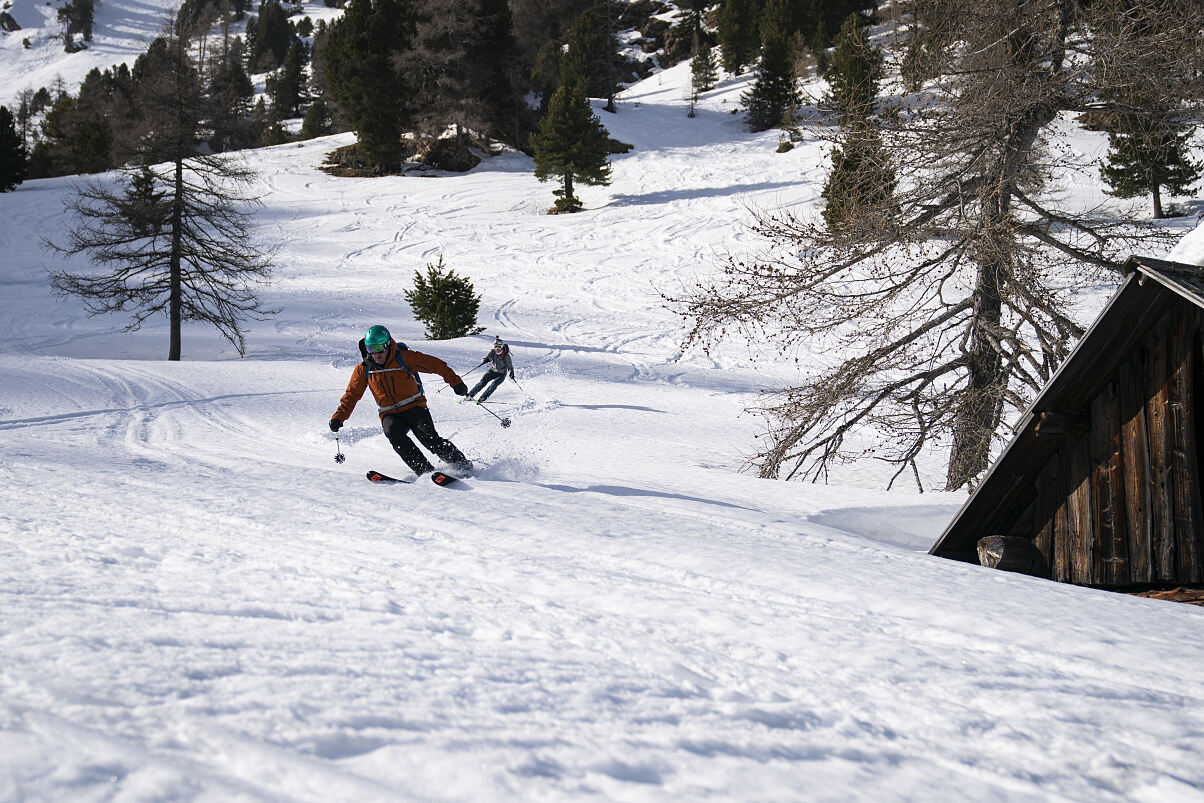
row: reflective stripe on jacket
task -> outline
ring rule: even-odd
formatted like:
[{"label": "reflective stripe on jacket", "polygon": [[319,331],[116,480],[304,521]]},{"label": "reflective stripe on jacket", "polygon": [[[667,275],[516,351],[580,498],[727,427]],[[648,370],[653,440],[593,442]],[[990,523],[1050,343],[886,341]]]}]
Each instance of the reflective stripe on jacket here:
[{"label": "reflective stripe on jacket", "polygon": [[379,366],[365,352],[361,341],[361,349],[364,359],[354,370],[346,390],[333,417],[346,421],[366,390],[370,389],[380,416],[427,404],[419,373],[439,374],[451,387],[461,382],[461,378],[442,360],[434,356],[407,349],[403,344],[390,342],[385,359]]}]

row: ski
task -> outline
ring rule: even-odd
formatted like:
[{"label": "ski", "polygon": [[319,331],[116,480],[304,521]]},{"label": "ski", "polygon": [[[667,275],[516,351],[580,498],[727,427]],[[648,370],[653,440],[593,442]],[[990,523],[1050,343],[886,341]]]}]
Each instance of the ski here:
[{"label": "ski", "polygon": [[[416,475],[404,478],[396,478],[370,469],[366,474],[367,479],[375,483],[390,484],[411,484],[415,482],[420,478]],[[452,476],[438,471],[430,473],[430,478],[435,484],[446,487],[458,481],[458,478]]]},{"label": "ski", "polygon": [[398,478],[386,475],[377,471],[371,470],[366,473],[367,479],[375,483],[392,484],[402,483],[403,484],[410,484],[416,482],[418,478],[417,475],[404,478]]}]

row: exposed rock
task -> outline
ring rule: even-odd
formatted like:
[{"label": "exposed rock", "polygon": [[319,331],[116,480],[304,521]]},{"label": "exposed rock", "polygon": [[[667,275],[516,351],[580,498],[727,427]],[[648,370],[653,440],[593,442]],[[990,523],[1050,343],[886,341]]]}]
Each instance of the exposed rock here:
[{"label": "exposed rock", "polygon": [[668,5],[658,0],[636,0],[627,5],[620,14],[616,22],[619,30],[640,28],[649,18],[670,10]]},{"label": "exposed rock", "polygon": [[455,138],[445,138],[431,141],[426,147],[420,150],[419,155],[423,164],[434,169],[455,172],[465,172],[472,169],[481,162],[481,158],[471,151],[467,144],[458,143]]},{"label": "exposed rock", "polygon": [[608,152],[611,154],[624,154],[634,149],[634,145],[622,142],[613,138],[608,138]]},{"label": "exposed rock", "polygon": [[21,27],[16,21],[7,11],[2,11],[0,14],[0,29],[7,32],[14,32],[22,29]]}]

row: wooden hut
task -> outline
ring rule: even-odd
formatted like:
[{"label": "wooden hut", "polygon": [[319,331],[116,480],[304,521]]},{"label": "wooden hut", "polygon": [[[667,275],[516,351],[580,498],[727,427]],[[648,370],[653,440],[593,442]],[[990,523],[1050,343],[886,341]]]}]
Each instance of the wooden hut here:
[{"label": "wooden hut", "polygon": [[1204,510],[1201,503],[1200,444],[1204,443],[1204,413],[1197,408],[1196,399],[1204,400],[1204,267],[1133,257],[1126,265],[1126,279],[1097,320],[1018,423],[1016,435],[930,551],[934,555],[1037,575],[1058,581],[1105,588],[1150,587],[1200,584],[1204,579]]}]

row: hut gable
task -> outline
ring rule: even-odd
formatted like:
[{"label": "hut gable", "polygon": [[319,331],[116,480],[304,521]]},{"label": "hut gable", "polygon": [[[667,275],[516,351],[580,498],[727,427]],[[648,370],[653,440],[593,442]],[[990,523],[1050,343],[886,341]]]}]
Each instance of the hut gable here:
[{"label": "hut gable", "polygon": [[1204,413],[1198,414],[1196,400],[1204,398],[1204,269],[1189,265],[1135,257],[1126,264],[1127,277],[1094,324],[1020,420],[1016,435],[929,552],[938,556],[1024,572],[1058,581],[1105,588],[1158,584],[1200,584],[1204,579],[1204,509],[1201,502],[1200,447],[1204,442]]}]

